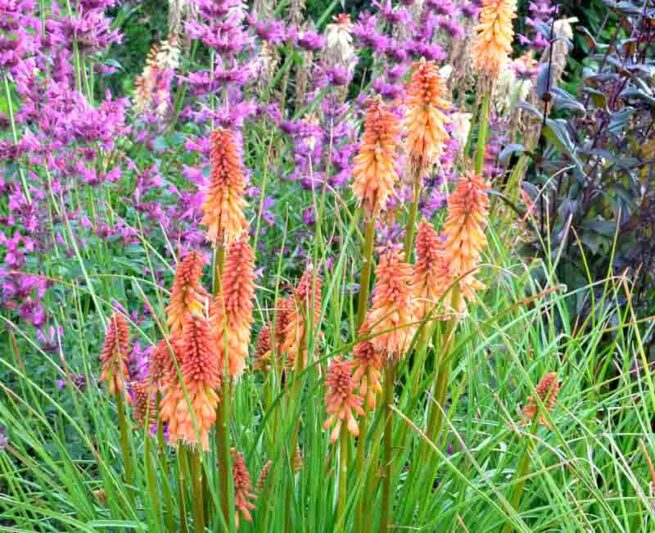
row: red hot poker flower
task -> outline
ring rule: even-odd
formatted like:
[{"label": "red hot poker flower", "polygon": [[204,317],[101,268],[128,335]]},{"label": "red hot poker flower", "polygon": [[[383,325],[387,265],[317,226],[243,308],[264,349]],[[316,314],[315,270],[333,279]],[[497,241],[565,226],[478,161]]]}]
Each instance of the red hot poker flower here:
[{"label": "red hot poker flower", "polygon": [[397,152],[399,144],[399,120],[380,99],[374,99],[369,102],[364,123],[364,131],[358,155],[354,159],[352,190],[354,194],[362,205],[368,218],[377,217],[381,211],[385,209],[388,202],[394,193],[394,187],[398,179],[396,171],[397,157]]},{"label": "red hot poker flower", "polygon": [[203,205],[204,216],[202,222],[207,228],[207,235],[209,240],[216,245],[223,246],[228,244],[239,238],[248,225],[247,221],[243,212],[246,203],[243,197],[245,186],[245,175],[234,133],[229,130],[219,128],[211,133],[211,165],[210,186]]},{"label": "red hot poker flower", "polygon": [[[196,315],[191,315],[185,319],[184,334],[182,341],[182,356],[181,371],[183,383],[172,383],[167,389],[161,405],[161,418],[169,423],[169,442],[175,446],[180,440],[190,445],[200,444],[205,450],[209,449],[208,434],[216,419],[216,409],[218,402],[216,391],[222,384],[221,363],[210,334],[208,325],[205,319]],[[183,386],[186,388],[190,402],[186,400]],[[194,427],[194,418],[198,428],[199,440]]]},{"label": "red hot poker flower", "polygon": [[254,493],[249,473],[242,453],[232,450],[233,463],[232,468],[234,487],[235,521],[237,529],[239,528],[241,515],[248,523],[252,521],[251,511],[256,507],[253,502],[256,498],[256,494]]},{"label": "red hot poker flower", "polygon": [[427,62],[423,59],[415,64],[407,90],[407,109],[405,115],[405,127],[407,134],[407,144],[410,157],[414,165],[420,169],[425,169],[434,162],[441,154],[444,144],[449,138],[445,126],[451,121],[445,113],[450,109],[451,103],[446,98],[446,88],[436,65],[433,61]]},{"label": "red hot poker flower", "polygon": [[254,254],[247,239],[243,239],[233,242],[228,249],[227,259],[222,276],[221,291],[212,304],[211,313],[211,322],[212,332],[219,351],[219,356],[224,362],[227,357],[229,374],[234,378],[240,377],[243,373],[248,357],[248,349],[251,333],[254,292],[255,288],[254,281]]},{"label": "red hot poker flower", "polygon": [[365,415],[362,407],[363,399],[356,390],[354,381],[352,377],[352,369],[353,363],[349,361],[344,361],[339,357],[335,357],[330,364],[326,377],[326,410],[329,416],[322,427],[326,430],[335,425],[330,435],[330,442],[336,442],[342,429],[342,425],[345,421],[347,429],[354,436],[359,436],[359,428],[354,415]]},{"label": "red hot poker flower", "polygon": [[[558,376],[556,372],[551,372],[542,377],[536,387],[536,392],[546,411],[551,412],[553,408],[560,389],[560,384],[558,380]],[[531,395],[528,400],[528,404],[523,409],[523,413],[525,417],[521,425],[524,425],[535,418],[539,410],[539,404]],[[538,423],[550,429],[550,425],[542,411],[539,415]]]},{"label": "red hot poker flower", "polygon": [[205,261],[200,253],[195,251],[186,255],[180,262],[176,270],[169,304],[167,308],[167,323],[172,336],[181,335],[185,318],[192,314],[202,314],[207,304],[208,294],[201,284],[202,273]]},{"label": "red hot poker flower", "polygon": [[107,381],[109,384],[109,394],[119,393],[125,390],[125,384],[128,377],[127,361],[129,352],[129,327],[124,317],[116,311],[110,319],[108,326],[102,351],[100,355],[102,366],[101,381]]}]

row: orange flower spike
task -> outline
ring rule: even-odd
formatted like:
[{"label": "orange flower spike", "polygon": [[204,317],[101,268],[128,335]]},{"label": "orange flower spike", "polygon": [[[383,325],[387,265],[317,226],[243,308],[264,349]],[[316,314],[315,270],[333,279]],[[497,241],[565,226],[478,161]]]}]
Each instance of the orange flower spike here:
[{"label": "orange flower spike", "polygon": [[148,371],[148,382],[158,391],[163,392],[168,381],[172,374],[176,373],[175,363],[173,357],[177,359],[179,365],[181,365],[181,343],[179,338],[172,338],[168,342],[163,339],[156,345],[152,349],[149,360]]},{"label": "orange flower spike", "polygon": [[168,430],[169,436],[168,443],[173,446],[177,446],[178,442],[182,437],[178,415],[188,416],[188,406],[184,403],[181,407],[182,411],[178,414],[178,405],[185,400],[184,390],[182,384],[174,368],[166,377],[163,385],[159,416],[162,422],[169,422]]},{"label": "orange flower spike", "polygon": [[146,382],[132,382],[130,386],[133,401],[132,402],[134,417],[137,422],[137,428],[141,428],[145,425],[149,427],[156,423],[156,405],[154,391],[153,387]]},{"label": "orange flower spike", "polygon": [[265,372],[269,371],[271,367],[271,361],[272,339],[271,329],[269,325],[265,325],[261,329],[257,339],[254,356],[253,371],[261,370]]},{"label": "orange flower spike", "polygon": [[414,304],[411,286],[412,274],[412,266],[404,261],[402,252],[389,247],[382,253],[376,271],[376,283],[371,308],[368,315],[367,321],[370,326],[373,347],[384,355],[390,360],[397,361],[405,354],[410,345],[416,329],[414,323]]},{"label": "orange flower spike", "polygon": [[285,297],[278,301],[275,317],[274,332],[275,341],[277,350],[280,351],[285,340],[287,327],[292,315],[294,306],[292,299],[289,297]]},{"label": "orange flower spike", "polygon": [[296,300],[300,308],[300,312],[305,316],[307,322],[311,321],[311,326],[316,328],[320,320],[321,308],[321,297],[322,281],[320,277],[315,274],[312,268],[308,268],[302,276],[295,291]]},{"label": "orange flower spike", "polygon": [[[169,422],[169,441],[174,446],[180,440],[190,445],[200,444],[205,450],[209,450],[208,434],[216,419],[216,409],[218,402],[216,391],[222,384],[221,366],[219,356],[211,339],[208,323],[203,317],[192,315],[185,319],[182,347],[181,375],[190,400],[190,405],[188,404],[181,384],[170,383],[162,402],[162,419]],[[200,439],[199,444],[194,427],[193,418],[195,417]],[[192,417],[190,409],[194,412]]]},{"label": "orange flower spike", "polygon": [[212,333],[217,344],[220,356],[224,362],[226,354],[230,377],[237,378],[243,374],[248,356],[248,349],[251,333],[254,292],[255,288],[254,281],[254,254],[247,238],[243,238],[230,244],[222,277],[221,292],[213,302],[211,310],[211,319]]},{"label": "orange flower spike", "polygon": [[294,366],[297,353],[304,353],[303,368],[307,363],[306,359],[305,346],[309,339],[310,332],[318,334],[321,311],[321,295],[322,281],[314,272],[312,268],[308,268],[296,286],[292,300],[292,308],[287,318],[284,333],[284,340],[281,346],[281,350],[287,353],[287,366]]},{"label": "orange flower spike", "polygon": [[249,472],[248,471],[242,453],[232,450],[233,463],[232,468],[234,488],[235,522],[237,529],[240,525],[240,515],[248,522],[252,521],[251,511],[257,508],[253,502],[256,497],[252,485]]},{"label": "orange flower spike", "polygon": [[245,174],[234,133],[229,130],[218,128],[211,133],[211,149],[210,153],[211,165],[210,185],[203,206],[204,215],[202,222],[207,228],[207,237],[214,245],[223,246],[230,243],[239,238],[243,231],[247,229],[248,223],[243,212],[246,203],[243,197],[245,186]]},{"label": "orange flower spike", "polygon": [[252,319],[254,291],[255,287],[254,282],[255,277],[254,270],[254,254],[247,237],[245,237],[230,244],[222,278],[222,293],[225,299],[226,309],[234,323],[251,325]]},{"label": "orange flower spike", "polygon": [[414,165],[420,169],[425,169],[434,162],[441,155],[444,143],[450,138],[444,126],[451,121],[445,113],[451,108],[451,103],[445,98],[447,91],[436,64],[432,61],[426,62],[423,58],[420,62],[416,62],[407,89],[406,109],[404,123],[407,134],[407,146],[410,157]]},{"label": "orange flower spike", "polygon": [[452,280],[450,276],[449,267],[443,248],[443,244],[433,225],[426,221],[422,221],[419,225],[416,242],[416,260],[412,285],[414,290],[416,319],[420,321],[429,316],[436,319],[435,307],[451,284]]},{"label": "orange flower spike", "polygon": [[352,376],[353,361],[344,361],[339,357],[335,357],[330,364],[326,377],[326,410],[329,416],[322,427],[326,430],[335,425],[329,437],[332,443],[336,442],[341,431],[343,422],[345,421],[347,430],[354,436],[359,436],[359,428],[354,415],[362,416],[365,414],[362,408],[363,399],[356,390],[355,382]]},{"label": "orange flower spike", "polygon": [[127,361],[129,353],[129,327],[124,317],[116,311],[110,319],[107,329],[104,343],[100,358],[102,364],[101,381],[108,381],[109,393],[114,394],[125,390],[125,381],[128,376]]},{"label": "orange flower spike", "polygon": [[[465,275],[476,268],[480,260],[482,250],[486,247],[487,243],[484,231],[488,220],[489,202],[487,194],[489,187],[483,178],[474,174],[470,174],[460,179],[455,190],[448,199],[448,214],[443,229],[446,239],[444,246],[445,253],[450,266],[450,274],[455,278]],[[468,280],[461,280],[465,285]]]},{"label": "orange flower spike", "polygon": [[369,101],[364,122],[364,131],[358,153],[354,159],[352,192],[365,210],[366,216],[370,219],[377,216],[386,206],[389,199],[394,193],[394,187],[398,179],[395,167],[399,142],[399,121],[395,114],[377,97]]},{"label": "orange flower spike", "polygon": [[176,270],[169,304],[166,309],[167,315],[167,323],[172,336],[182,335],[183,324],[186,316],[195,313],[202,313],[207,303],[208,294],[201,284],[202,273],[205,261],[200,253],[195,251],[186,255],[180,262]]},{"label": "orange flower spike", "polygon": [[[558,376],[556,372],[551,372],[542,377],[535,389],[546,411],[551,412],[553,408],[560,389],[560,384],[558,380]],[[526,425],[528,421],[533,420],[539,410],[539,406],[536,400],[531,395],[528,400],[528,404],[523,409],[523,413],[525,417],[521,425]],[[540,413],[538,423],[550,429],[550,425],[547,421],[543,413]]]},{"label": "orange flower spike", "polygon": [[366,401],[367,408],[374,411],[376,407],[376,398],[382,391],[382,370],[384,361],[381,353],[374,348],[371,340],[367,338],[370,335],[368,325],[365,321],[360,330],[359,335],[362,339],[353,347],[353,381],[357,384],[359,392]]},{"label": "orange flower spike", "polygon": [[262,468],[258,478],[256,487],[256,491],[260,494],[262,493],[268,479],[273,463],[271,460],[268,460]]},{"label": "orange flower spike", "polygon": [[476,33],[471,50],[475,68],[479,73],[487,76],[494,80],[498,78],[512,51],[513,31],[512,21],[516,16],[516,0],[483,0],[478,25],[474,28]]}]

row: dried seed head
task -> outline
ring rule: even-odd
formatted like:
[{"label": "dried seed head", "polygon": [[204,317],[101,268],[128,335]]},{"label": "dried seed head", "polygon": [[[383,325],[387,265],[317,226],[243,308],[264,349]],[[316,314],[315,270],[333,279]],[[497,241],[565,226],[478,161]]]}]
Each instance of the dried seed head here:
[{"label": "dried seed head", "polygon": [[134,109],[137,114],[153,113],[158,119],[162,119],[170,112],[170,90],[175,71],[179,65],[179,58],[180,52],[175,42],[165,40],[158,44],[154,44],[150,50],[143,71],[135,80]]},{"label": "dried seed head", "polygon": [[274,78],[279,63],[280,55],[278,47],[267,41],[263,41],[260,47],[258,56],[255,61],[254,69],[257,73],[257,78],[255,82],[257,90],[264,91]]},{"label": "dried seed head", "polygon": [[573,39],[573,24],[579,21],[575,17],[556,20],[553,25],[553,30],[552,53],[547,47],[539,61],[543,64],[550,64],[551,86],[557,87],[561,81],[567,64],[567,60],[571,49],[571,42]]},{"label": "dried seed head", "polygon": [[346,68],[351,68],[354,60],[356,57],[352,34],[353,25],[348,14],[342,13],[333,17],[333,22],[326,26],[325,31],[326,45],[324,49],[324,59],[326,64],[330,66],[340,66]]},{"label": "dried seed head", "polygon": [[457,141],[459,156],[463,156],[466,146],[470,131],[471,125],[472,113],[456,112],[450,115],[452,127],[451,136]]},{"label": "dried seed head", "polygon": [[526,99],[532,90],[536,63],[532,56],[531,52],[529,52],[506,64],[499,76],[494,95],[494,106],[497,113],[502,116],[510,116],[510,124],[513,117],[520,111],[516,109],[518,103]]}]

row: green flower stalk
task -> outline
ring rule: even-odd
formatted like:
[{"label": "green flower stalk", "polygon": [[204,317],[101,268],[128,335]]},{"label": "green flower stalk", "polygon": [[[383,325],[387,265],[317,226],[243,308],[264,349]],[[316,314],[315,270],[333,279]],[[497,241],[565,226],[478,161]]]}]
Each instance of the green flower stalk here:
[{"label": "green flower stalk", "polygon": [[338,504],[337,505],[336,522],[343,527],[348,488],[347,483],[348,465],[349,435],[360,436],[359,428],[356,417],[364,415],[363,400],[357,389],[357,384],[353,379],[352,372],[354,361],[345,361],[340,357],[335,357],[330,364],[326,378],[326,410],[328,417],[322,427],[326,430],[332,428],[329,440],[333,443],[339,442]]},{"label": "green flower stalk", "polygon": [[[515,474],[515,486],[511,501],[512,507],[519,512],[521,498],[530,470],[530,454],[533,445],[532,441],[540,424],[550,429],[550,425],[544,414],[552,411],[560,388],[557,373],[552,372],[547,374],[540,380],[535,389],[537,394],[536,398],[532,396],[528,399],[528,403],[523,409],[524,419],[520,425],[531,424],[530,434],[522,437],[525,441],[523,445],[518,467]],[[512,529],[511,522],[506,522],[501,533],[511,533]]]},{"label": "green flower stalk", "polygon": [[115,397],[121,441],[121,448],[125,470],[126,485],[131,485],[133,480],[133,474],[132,459],[129,444],[129,435],[124,403],[124,397],[126,389],[126,379],[128,375],[127,362],[129,351],[129,330],[127,322],[123,316],[117,312],[112,315],[108,326],[102,351],[100,355],[102,366],[101,381],[107,382],[110,395]]}]

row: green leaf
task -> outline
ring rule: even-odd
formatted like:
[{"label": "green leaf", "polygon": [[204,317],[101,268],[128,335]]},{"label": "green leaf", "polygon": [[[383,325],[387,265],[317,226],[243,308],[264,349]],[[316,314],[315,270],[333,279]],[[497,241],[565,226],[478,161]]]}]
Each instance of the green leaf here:
[{"label": "green leaf", "polygon": [[560,151],[570,157],[580,172],[584,171],[582,163],[577,155],[577,149],[571,138],[567,129],[567,122],[562,119],[547,119],[544,129],[544,136]]},{"label": "green leaf", "polygon": [[585,108],[581,102],[580,102],[564,89],[558,88],[553,88],[551,92],[553,96],[553,108],[555,111],[568,110],[576,112],[585,113]]}]

